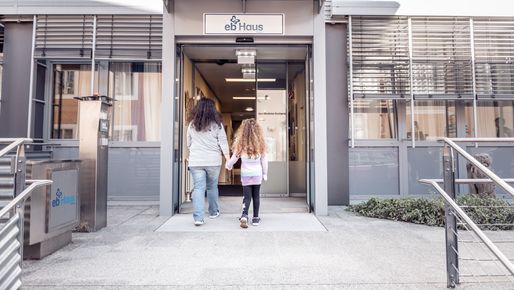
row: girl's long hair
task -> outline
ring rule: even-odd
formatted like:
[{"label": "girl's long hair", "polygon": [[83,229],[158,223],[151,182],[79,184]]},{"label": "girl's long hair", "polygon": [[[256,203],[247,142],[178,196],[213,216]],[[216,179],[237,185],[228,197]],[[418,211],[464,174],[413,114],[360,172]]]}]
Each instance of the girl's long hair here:
[{"label": "girl's long hair", "polygon": [[232,146],[232,149],[235,155],[241,156],[243,154],[252,156],[265,154],[266,150],[266,145],[263,132],[260,126],[254,118],[243,120],[235,135],[235,139]]},{"label": "girl's long hair", "polygon": [[191,111],[188,117],[188,122],[190,122],[196,131],[206,131],[211,128],[213,124],[219,125],[223,122],[219,113],[216,109],[214,101],[208,98],[202,97],[199,101],[194,107]]}]

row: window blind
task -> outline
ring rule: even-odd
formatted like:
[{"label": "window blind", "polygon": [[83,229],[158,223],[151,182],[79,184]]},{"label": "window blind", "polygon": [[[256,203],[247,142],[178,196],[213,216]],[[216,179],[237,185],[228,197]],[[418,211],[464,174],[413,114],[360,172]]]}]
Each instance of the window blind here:
[{"label": "window blind", "polygon": [[351,34],[352,40],[351,44],[353,77],[351,81],[353,86],[353,98],[379,98],[383,99],[396,98],[404,98],[410,94],[408,21],[407,17],[362,17],[356,16],[351,18],[352,26]]},{"label": "window blind", "polygon": [[514,19],[510,18],[474,18],[473,23],[474,33],[476,93],[478,98],[501,98],[514,99]]},{"label": "window blind", "polygon": [[150,59],[160,59],[162,56],[162,15],[98,15],[97,20],[96,53],[97,58],[127,58]]},{"label": "window blind", "polygon": [[36,17],[36,30],[35,49],[36,57],[69,57],[90,58],[91,56],[93,37],[94,17],[89,15],[77,16],[63,16],[41,15]]},{"label": "window blind", "polygon": [[415,98],[473,98],[473,91],[471,39],[469,18],[429,17],[413,17],[411,21],[412,37],[412,55],[413,93]]}]

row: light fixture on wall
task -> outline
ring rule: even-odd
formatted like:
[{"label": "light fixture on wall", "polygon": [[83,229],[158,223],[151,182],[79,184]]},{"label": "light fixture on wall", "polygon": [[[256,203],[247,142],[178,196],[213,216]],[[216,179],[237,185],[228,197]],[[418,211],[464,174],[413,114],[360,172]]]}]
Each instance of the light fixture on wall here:
[{"label": "light fixture on wall", "polygon": [[255,100],[256,98],[257,97],[247,96],[234,96],[233,99],[236,100]]},{"label": "light fixture on wall", "polygon": [[256,80],[255,78],[250,79],[238,78],[225,78],[225,81],[228,82],[256,82],[254,81],[261,82],[276,82],[276,79],[274,78],[261,78]]},{"label": "light fixture on wall", "polygon": [[250,112],[254,111],[253,107],[248,107],[244,110]]},{"label": "light fixture on wall", "polygon": [[255,63],[256,51],[254,50],[236,50],[236,54],[238,61],[237,63],[240,64],[253,64]]}]

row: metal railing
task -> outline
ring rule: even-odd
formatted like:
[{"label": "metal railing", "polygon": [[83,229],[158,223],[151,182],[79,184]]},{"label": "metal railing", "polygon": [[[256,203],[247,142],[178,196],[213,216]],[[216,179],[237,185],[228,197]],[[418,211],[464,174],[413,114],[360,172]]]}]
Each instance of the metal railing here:
[{"label": "metal railing", "polygon": [[24,234],[24,218],[25,202],[30,196],[33,190],[39,187],[49,185],[53,182],[49,180],[29,180],[30,185],[11,201],[7,206],[0,210],[0,219],[9,214],[10,216],[0,229],[0,289],[18,289],[21,285],[21,273],[23,256]]},{"label": "metal railing", "polygon": [[[478,236],[480,242],[484,243],[487,248],[510,274],[502,275],[510,277],[512,283],[514,280],[514,266],[511,261],[506,256],[485,234],[480,228],[456,202],[456,184],[463,184],[486,183],[495,183],[514,198],[514,188],[509,185],[508,182],[514,182],[514,179],[503,179],[499,177],[475,158],[454,142],[470,142],[474,143],[487,142],[505,142],[514,143],[514,138],[444,138],[439,140],[444,142],[443,157],[443,173],[444,179],[421,179],[420,182],[431,185],[444,198],[445,204],[445,219],[446,253],[447,283],[448,288],[453,288],[460,283],[459,254],[459,241],[458,226],[466,225],[466,230],[471,231]],[[490,179],[456,179],[457,171],[457,160],[455,152],[463,157],[485,175]],[[444,183],[444,190],[438,183]],[[456,221],[459,220],[460,224]]]},{"label": "metal railing", "polygon": [[25,172],[26,174],[25,165],[26,167],[25,158],[25,149],[23,145],[28,142],[32,142],[33,140],[29,138],[0,138],[0,144],[9,144],[0,151],[0,158],[10,153],[11,151],[16,150],[13,167],[12,166],[14,177],[14,188],[13,197],[21,193],[25,186]]}]

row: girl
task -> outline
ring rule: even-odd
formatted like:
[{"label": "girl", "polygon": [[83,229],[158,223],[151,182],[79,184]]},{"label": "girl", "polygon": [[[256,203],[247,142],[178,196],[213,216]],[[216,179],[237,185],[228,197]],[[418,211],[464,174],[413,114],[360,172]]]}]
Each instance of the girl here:
[{"label": "girl", "polygon": [[222,162],[222,153],[227,160],[229,156],[229,148],[226,135],[220,114],[216,110],[214,101],[207,98],[201,98],[192,111],[189,117],[189,125],[187,131],[187,145],[189,149],[189,168],[193,179],[194,189],[193,188],[194,224],[197,226],[204,224],[204,211],[205,191],[207,191],[209,218],[213,219],[219,216],[218,194],[218,179]]},{"label": "girl", "polygon": [[252,223],[255,227],[260,224],[259,211],[260,199],[259,195],[260,187],[262,180],[267,180],[267,172],[268,166],[267,159],[265,154],[266,150],[265,142],[262,130],[254,118],[244,120],[236,133],[235,139],[232,147],[233,155],[226,164],[226,169],[231,170],[234,164],[241,158],[241,180],[243,187],[243,209],[240,221],[240,225],[243,229],[248,227],[248,210],[251,202],[253,199],[253,216]]}]

